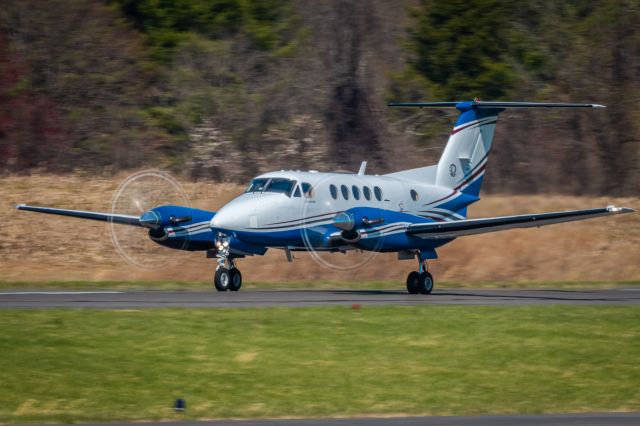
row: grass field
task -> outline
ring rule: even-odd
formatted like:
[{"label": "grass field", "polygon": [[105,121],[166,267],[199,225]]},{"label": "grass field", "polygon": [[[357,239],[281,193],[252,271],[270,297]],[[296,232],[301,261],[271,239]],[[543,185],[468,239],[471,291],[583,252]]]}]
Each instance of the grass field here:
[{"label": "grass field", "polygon": [[[325,308],[206,310],[173,309],[129,311],[83,310],[0,310],[0,422],[66,422],[187,418],[386,415],[572,412],[640,410],[640,307],[367,307],[358,310],[341,307]],[[187,399],[187,411],[180,416],[169,409],[177,396]]]}]

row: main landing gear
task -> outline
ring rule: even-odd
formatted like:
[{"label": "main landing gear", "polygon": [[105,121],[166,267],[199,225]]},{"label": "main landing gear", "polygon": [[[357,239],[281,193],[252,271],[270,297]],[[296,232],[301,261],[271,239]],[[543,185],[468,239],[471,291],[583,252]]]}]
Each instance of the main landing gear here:
[{"label": "main landing gear", "polygon": [[419,271],[413,271],[408,275],[406,285],[407,289],[410,294],[429,294],[433,291],[434,283],[433,277],[428,270],[427,260],[419,261]]},{"label": "main landing gear", "polygon": [[216,241],[218,264],[214,276],[214,285],[217,291],[239,291],[242,285],[242,275],[237,267],[234,259],[229,254],[229,240],[225,238],[220,238]]}]

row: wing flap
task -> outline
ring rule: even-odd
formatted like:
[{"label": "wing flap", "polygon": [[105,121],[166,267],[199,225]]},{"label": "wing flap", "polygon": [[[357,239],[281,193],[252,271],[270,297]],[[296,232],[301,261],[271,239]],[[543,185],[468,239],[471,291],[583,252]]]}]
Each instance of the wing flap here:
[{"label": "wing flap", "polygon": [[461,236],[480,234],[518,228],[540,227],[553,224],[587,219],[604,216],[634,212],[634,209],[609,206],[605,208],[534,214],[463,220],[458,221],[416,224],[409,226],[405,232],[409,235],[429,239],[453,238]]},{"label": "wing flap", "polygon": [[139,221],[139,217],[136,216],[96,212],[89,211],[71,210],[46,207],[32,206],[21,204],[15,207],[19,210],[30,211],[42,213],[59,215],[86,219],[111,222],[121,224],[136,226],[142,226]]}]

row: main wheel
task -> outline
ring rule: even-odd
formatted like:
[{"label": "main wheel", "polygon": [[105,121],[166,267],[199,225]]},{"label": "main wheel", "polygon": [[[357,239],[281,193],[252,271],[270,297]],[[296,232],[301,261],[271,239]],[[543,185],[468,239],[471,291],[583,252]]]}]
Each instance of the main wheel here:
[{"label": "main wheel", "polygon": [[433,277],[430,273],[425,271],[420,274],[418,282],[418,289],[421,294],[429,294],[433,291],[434,283]]},{"label": "main wheel", "polygon": [[419,292],[419,285],[420,275],[417,271],[413,271],[408,275],[407,279],[406,284],[407,289],[410,294],[418,294]]},{"label": "main wheel", "polygon": [[229,270],[229,275],[230,277],[228,289],[231,291],[237,291],[241,288],[242,282],[242,276],[240,272],[237,268],[233,268]]},{"label": "main wheel", "polygon": [[215,288],[219,291],[228,291],[230,284],[230,275],[229,270],[223,267],[221,267],[216,270],[214,277],[214,284]]}]

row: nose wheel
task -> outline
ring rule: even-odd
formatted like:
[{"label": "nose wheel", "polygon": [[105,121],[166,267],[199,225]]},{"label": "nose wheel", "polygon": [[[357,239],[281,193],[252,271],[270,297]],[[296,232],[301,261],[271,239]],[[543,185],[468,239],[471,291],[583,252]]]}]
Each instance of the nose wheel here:
[{"label": "nose wheel", "polygon": [[434,285],[434,280],[432,275],[427,269],[427,265],[426,261],[419,263],[419,271],[413,271],[408,275],[406,283],[407,291],[411,294],[429,294],[432,292]]},{"label": "nose wheel", "polygon": [[239,291],[242,285],[242,276],[239,270],[235,267],[233,267],[233,268],[229,270],[230,280],[228,289],[231,291]]},{"label": "nose wheel", "polygon": [[226,267],[218,267],[214,275],[214,285],[217,291],[237,291],[241,289],[242,283],[242,276],[240,271],[234,266],[228,270]]},{"label": "nose wheel", "polygon": [[228,269],[224,267],[218,267],[215,272],[214,277],[214,285],[217,291],[226,291],[229,289],[230,281],[230,274]]}]

